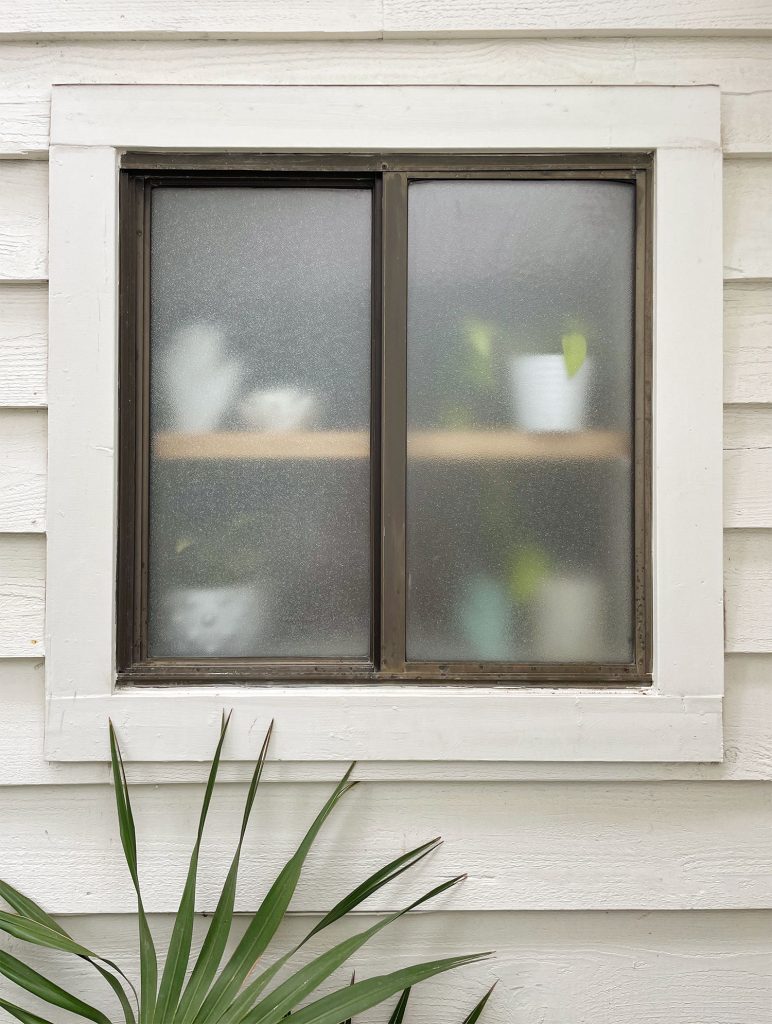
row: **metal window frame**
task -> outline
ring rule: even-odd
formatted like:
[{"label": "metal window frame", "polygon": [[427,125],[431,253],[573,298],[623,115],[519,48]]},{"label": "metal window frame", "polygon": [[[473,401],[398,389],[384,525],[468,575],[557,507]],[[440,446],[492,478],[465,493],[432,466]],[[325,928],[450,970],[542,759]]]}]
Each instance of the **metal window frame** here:
[{"label": "metal window frame", "polygon": [[[124,154],[120,164],[120,346],[117,589],[117,684],[291,683],[308,681],[501,684],[512,686],[648,686],[652,677],[652,410],[652,154],[627,152],[560,156],[540,154],[181,154]],[[607,179],[633,182],[636,188],[634,398],[634,660],[629,664],[577,663],[407,662],[405,656],[405,562],[407,203],[409,182],[424,179]],[[367,185],[373,191],[371,498],[371,576],[372,580],[371,653],[370,659],[151,659],[147,657],[149,402],[149,192],[167,182],[201,188],[215,184],[347,187]]]}]

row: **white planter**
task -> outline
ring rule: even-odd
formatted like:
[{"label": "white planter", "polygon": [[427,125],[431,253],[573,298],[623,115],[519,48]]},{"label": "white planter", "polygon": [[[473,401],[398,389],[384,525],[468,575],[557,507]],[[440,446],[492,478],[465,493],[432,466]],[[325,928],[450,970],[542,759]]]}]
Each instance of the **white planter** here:
[{"label": "white planter", "polygon": [[174,587],[163,596],[158,627],[160,646],[170,655],[207,657],[230,656],[247,656],[257,654],[256,645],[265,631],[268,615],[268,596],[257,584],[208,587]]},{"label": "white planter", "polygon": [[513,417],[515,425],[522,430],[533,433],[578,431],[584,427],[587,413],[589,383],[591,374],[591,360],[586,360],[574,377],[569,377],[562,354],[518,355],[513,357],[510,363]]},{"label": "white planter", "polygon": [[536,602],[536,645],[539,656],[543,661],[563,662],[604,660],[606,603],[603,583],[598,577],[590,575],[557,575],[546,578],[540,588]]}]

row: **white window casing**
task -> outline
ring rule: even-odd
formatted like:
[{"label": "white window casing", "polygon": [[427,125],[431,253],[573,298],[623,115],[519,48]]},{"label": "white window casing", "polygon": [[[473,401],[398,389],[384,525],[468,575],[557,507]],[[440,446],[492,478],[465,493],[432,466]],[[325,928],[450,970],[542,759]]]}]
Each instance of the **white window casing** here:
[{"label": "white window casing", "polygon": [[[722,215],[719,91],[717,87],[325,86],[125,86],[77,85],[53,88],[50,163],[50,300],[46,758],[55,761],[106,761],[108,717],[116,723],[129,761],[198,761],[208,759],[223,708],[234,710],[225,758],[252,760],[270,719],[276,720],[272,756],[282,761],[495,762],[530,761],[721,761],[723,668],[722,546]],[[117,517],[118,259],[118,171],[122,151],[249,151],[597,152],[654,151],[653,485],[653,685],[648,688],[532,688],[480,685],[316,684],[115,688],[115,576]]]}]

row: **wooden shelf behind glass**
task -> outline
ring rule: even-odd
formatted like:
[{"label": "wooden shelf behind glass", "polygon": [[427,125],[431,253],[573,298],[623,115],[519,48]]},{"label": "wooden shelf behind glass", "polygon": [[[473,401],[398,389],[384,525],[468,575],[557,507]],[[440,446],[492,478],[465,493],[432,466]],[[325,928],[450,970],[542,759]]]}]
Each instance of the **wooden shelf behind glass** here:
[{"label": "wooden shelf behind glass", "polygon": [[[612,431],[587,431],[567,433],[531,433],[497,430],[416,431],[408,435],[408,455],[417,459],[455,461],[501,460],[522,461],[595,461],[621,458],[629,456],[629,434]],[[159,433],[153,440],[153,454],[157,459],[178,460],[271,460],[360,459],[369,456],[369,434],[365,431],[292,431],[288,432],[224,432],[201,434]]]}]

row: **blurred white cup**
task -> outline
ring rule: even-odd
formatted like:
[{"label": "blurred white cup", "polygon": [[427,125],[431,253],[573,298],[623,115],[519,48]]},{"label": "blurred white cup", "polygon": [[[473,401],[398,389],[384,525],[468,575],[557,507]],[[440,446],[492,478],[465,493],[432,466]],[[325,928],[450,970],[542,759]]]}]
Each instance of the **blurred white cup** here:
[{"label": "blurred white cup", "polygon": [[515,425],[524,431],[533,433],[578,431],[583,428],[586,420],[591,369],[591,361],[587,359],[573,376],[568,375],[563,354],[542,354],[538,355],[517,355],[512,357],[510,364],[512,392],[512,409]]}]

